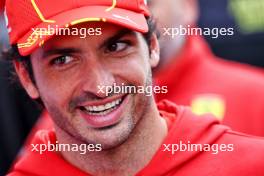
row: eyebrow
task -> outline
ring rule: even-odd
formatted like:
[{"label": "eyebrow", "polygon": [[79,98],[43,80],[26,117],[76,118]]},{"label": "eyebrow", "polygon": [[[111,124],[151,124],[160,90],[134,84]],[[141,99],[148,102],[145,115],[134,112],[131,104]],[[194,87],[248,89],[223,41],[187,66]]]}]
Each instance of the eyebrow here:
[{"label": "eyebrow", "polygon": [[75,48],[71,48],[72,47],[68,48],[54,48],[50,50],[44,51],[42,57],[43,58],[45,58],[51,55],[55,55],[56,54],[61,55],[65,55],[69,54],[76,53],[80,52],[80,49]]},{"label": "eyebrow", "polygon": [[[75,53],[80,53],[81,51],[81,50],[77,48],[70,47],[68,48],[53,48],[49,50],[44,51],[42,55],[42,58],[45,58],[49,56],[57,54],[60,55],[67,55]],[[118,31],[113,36],[109,38],[104,41],[103,42],[99,47],[99,49],[103,48],[103,47],[108,45],[123,37],[127,35],[131,35],[136,36],[136,33],[134,31],[127,29],[122,29]]]}]

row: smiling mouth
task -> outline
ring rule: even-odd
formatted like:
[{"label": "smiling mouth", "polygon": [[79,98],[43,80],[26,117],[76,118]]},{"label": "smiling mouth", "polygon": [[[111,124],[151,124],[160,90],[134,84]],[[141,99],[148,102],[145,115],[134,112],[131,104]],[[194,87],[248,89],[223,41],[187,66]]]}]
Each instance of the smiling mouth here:
[{"label": "smiling mouth", "polygon": [[79,106],[80,117],[81,117],[87,122],[88,126],[89,126],[96,129],[100,129],[112,126],[118,124],[122,119],[122,113],[125,112],[125,108],[127,107],[129,100],[128,94],[119,95],[110,97],[92,102],[92,101],[86,103]]},{"label": "smiling mouth", "polygon": [[125,97],[126,96],[124,96],[120,98],[104,104],[98,105],[81,106],[80,108],[81,110],[89,115],[98,116],[102,116],[106,115],[110,113],[119,107],[122,103]]}]

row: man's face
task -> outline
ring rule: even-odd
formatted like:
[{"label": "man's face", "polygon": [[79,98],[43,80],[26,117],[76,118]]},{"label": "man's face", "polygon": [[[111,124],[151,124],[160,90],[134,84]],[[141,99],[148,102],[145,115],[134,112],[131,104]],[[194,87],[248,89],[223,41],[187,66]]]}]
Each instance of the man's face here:
[{"label": "man's face", "polygon": [[[151,85],[151,65],[153,61],[150,57],[148,45],[141,34],[107,23],[85,23],[77,27],[87,27],[102,28],[102,35],[96,36],[89,36],[84,39],[77,36],[61,36],[55,37],[45,43],[44,46],[35,50],[31,56],[31,60],[38,93],[44,104],[57,126],[73,137],[85,143],[99,143],[106,149],[116,147],[126,140],[140,120],[149,109],[149,105],[153,98],[142,94],[114,94],[107,96],[99,90],[98,86],[112,86],[115,82],[117,86],[122,84],[126,85],[141,86]],[[27,90],[30,94],[31,90]]]}]

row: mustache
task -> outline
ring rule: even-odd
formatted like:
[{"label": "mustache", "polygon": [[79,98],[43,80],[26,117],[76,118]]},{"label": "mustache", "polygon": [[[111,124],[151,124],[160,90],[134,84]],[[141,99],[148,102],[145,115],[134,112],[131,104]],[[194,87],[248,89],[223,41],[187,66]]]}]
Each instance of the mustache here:
[{"label": "mustache", "polygon": [[109,97],[114,96],[114,93],[109,94],[107,97],[100,97],[98,96],[94,93],[89,92],[85,92],[78,96],[73,98],[72,99],[69,103],[69,109],[70,113],[72,111],[81,104],[86,102],[93,101],[98,101]]},{"label": "mustache", "polygon": [[[81,104],[86,103],[84,102],[95,101],[99,101],[106,98],[111,97],[115,95],[116,95],[118,94],[114,92],[110,92],[108,95],[108,96],[103,97],[99,96],[95,93],[91,92],[83,92],[82,94],[73,98],[72,99],[69,103],[69,108],[68,108],[71,113],[76,107],[77,107]],[[124,85],[127,86],[134,86],[131,84],[126,84],[128,85]],[[113,86],[114,88],[114,85]]]}]

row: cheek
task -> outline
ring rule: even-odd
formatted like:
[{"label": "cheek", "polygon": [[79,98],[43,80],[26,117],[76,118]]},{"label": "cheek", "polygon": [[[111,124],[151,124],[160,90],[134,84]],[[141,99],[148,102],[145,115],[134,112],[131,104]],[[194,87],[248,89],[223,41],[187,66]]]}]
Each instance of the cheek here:
[{"label": "cheek", "polygon": [[68,107],[68,104],[73,90],[74,82],[71,82],[71,78],[54,76],[54,74],[47,72],[41,72],[41,69],[40,71],[35,73],[35,75],[37,82],[37,87],[39,91],[41,98],[44,102],[46,104],[49,106],[51,105],[51,106],[55,105],[57,107]]},{"label": "cheek", "polygon": [[[124,80],[128,82],[128,84],[139,85],[144,85],[145,81],[147,77],[148,63],[147,63],[142,55],[135,55],[128,58],[127,58],[125,62],[125,59],[121,65],[120,63],[118,70],[117,68],[114,74],[118,76],[122,80]],[[123,81],[122,83],[127,83]]]},{"label": "cheek", "polygon": [[132,53],[128,56],[119,60],[116,63],[112,69],[113,74],[119,77],[123,80],[126,80],[129,84],[140,85],[144,85],[148,77],[148,74],[151,69],[149,61],[149,50],[143,38],[142,38],[140,43],[137,49]]}]

